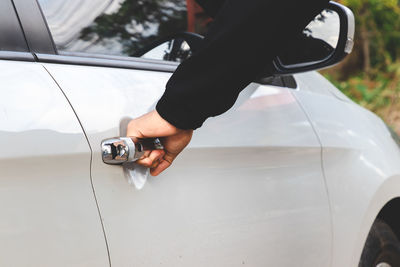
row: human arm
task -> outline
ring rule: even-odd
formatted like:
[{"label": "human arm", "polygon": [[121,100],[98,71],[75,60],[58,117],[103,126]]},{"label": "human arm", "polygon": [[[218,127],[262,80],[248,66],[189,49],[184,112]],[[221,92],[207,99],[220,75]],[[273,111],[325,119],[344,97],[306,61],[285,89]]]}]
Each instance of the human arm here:
[{"label": "human arm", "polygon": [[327,4],[328,0],[306,0],[302,1],[294,0],[226,0],[217,15],[199,51],[180,65],[166,85],[166,90],[158,103],[156,108],[161,117],[177,127],[183,129],[195,129],[200,127],[207,118],[219,115],[228,110],[235,102],[240,92],[260,74],[287,45],[291,39],[300,33],[305,27]]},{"label": "human arm", "polygon": [[203,9],[207,15],[213,18],[215,18],[217,14],[221,9],[222,5],[224,4],[225,0],[196,0],[196,1]]},{"label": "human arm", "polygon": [[[176,132],[171,132],[171,136],[165,136],[163,126],[165,122],[181,131],[199,128],[207,118],[221,114],[228,110],[235,102],[240,92],[259,75],[286,46],[292,38],[301,33],[305,27],[327,4],[328,0],[306,0],[302,1],[294,0],[225,0],[199,51],[179,66],[167,84],[165,92],[156,106],[157,120],[143,119],[139,125],[132,122],[132,127],[149,127],[154,129],[150,137],[164,136],[163,141],[167,142],[172,146],[176,145],[176,151],[180,151],[188,144],[183,144],[174,138]],[[187,136],[188,132],[181,132]]]}]

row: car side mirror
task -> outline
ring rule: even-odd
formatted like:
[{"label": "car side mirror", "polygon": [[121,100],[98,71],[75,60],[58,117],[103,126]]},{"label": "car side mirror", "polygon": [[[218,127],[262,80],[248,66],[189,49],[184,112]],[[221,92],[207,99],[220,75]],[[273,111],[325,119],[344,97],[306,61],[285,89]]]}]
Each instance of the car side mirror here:
[{"label": "car side mirror", "polygon": [[[355,23],[354,15],[350,9],[338,3],[331,1],[326,9],[317,16],[304,30],[299,36],[295,37],[285,49],[275,58],[273,62],[268,64],[267,75],[260,76],[274,76],[287,75],[326,68],[339,62],[352,51],[354,42]],[[181,62],[190,57],[201,45],[204,37],[195,33],[185,32],[180,32],[158,40],[134,54],[133,56],[138,57],[168,61]]]},{"label": "car side mirror", "polygon": [[354,43],[355,24],[354,15],[350,9],[340,4],[331,1],[326,9],[315,18],[304,30],[301,35],[297,36],[284,51],[277,56],[273,62],[272,71],[273,75],[286,75],[309,71],[316,70],[328,67],[338,63],[352,51]]}]

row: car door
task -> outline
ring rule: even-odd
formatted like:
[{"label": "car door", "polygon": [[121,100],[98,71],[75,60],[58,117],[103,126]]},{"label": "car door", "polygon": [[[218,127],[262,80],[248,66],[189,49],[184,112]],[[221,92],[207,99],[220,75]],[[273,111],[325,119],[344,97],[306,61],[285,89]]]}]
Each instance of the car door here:
[{"label": "car door", "polygon": [[[195,133],[192,143],[180,156],[169,170],[157,178],[147,177],[138,169],[128,170],[121,166],[105,165],[102,160],[100,144],[103,139],[124,135],[122,130],[125,119],[139,116],[153,109],[176,65],[163,61],[129,58],[125,49],[117,46],[107,47],[108,43],[118,44],[119,35],[103,38],[97,27],[101,21],[107,21],[130,5],[123,1],[117,6],[110,6],[100,1],[94,7],[91,1],[82,1],[78,11],[71,0],[71,5],[62,5],[62,1],[40,1],[40,3],[58,49],[54,54],[36,53],[37,58],[57,82],[72,105],[84,129],[92,151],[91,172],[93,186],[99,206],[109,250],[112,266],[152,266],[162,264],[168,266],[236,266],[240,265],[261,266],[330,266],[331,232],[329,205],[321,165],[321,146],[308,119],[289,88],[281,81],[275,86],[254,83],[243,91],[234,107],[224,115],[209,120]],[[169,1],[167,5],[180,14],[180,1]],[[81,20],[88,20],[80,28],[62,27]],[[133,27],[141,22],[133,17],[125,28]],[[84,33],[91,29],[95,32],[93,43]],[[152,32],[158,31],[153,22]],[[64,14],[76,14],[68,18]]]},{"label": "car door", "polygon": [[34,62],[34,56],[30,53],[13,6],[12,1],[2,0],[0,4],[0,75],[0,144],[1,148],[0,155],[0,266],[105,266],[109,265],[104,236],[90,180],[90,149],[78,120],[67,100],[49,74],[41,65]]}]

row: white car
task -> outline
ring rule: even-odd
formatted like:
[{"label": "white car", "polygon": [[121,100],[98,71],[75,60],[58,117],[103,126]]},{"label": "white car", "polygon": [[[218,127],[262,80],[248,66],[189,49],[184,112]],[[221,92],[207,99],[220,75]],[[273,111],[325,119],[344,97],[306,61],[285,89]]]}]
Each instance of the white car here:
[{"label": "white car", "polygon": [[[351,52],[355,21],[350,10],[334,3],[306,31],[308,40],[323,40],[317,48],[323,46],[329,54],[317,59],[308,45],[294,42],[291,49],[297,48],[296,53],[286,53],[274,61],[276,76],[253,83],[243,91],[234,107],[224,115],[209,120],[195,134],[191,145],[181,154],[172,167],[159,177],[146,177],[146,170],[132,164],[108,165],[103,162],[101,141],[124,134],[124,122],[152,110],[163,92],[165,85],[178,63],[154,58],[177,60],[190,55],[190,33],[148,46],[167,25],[177,30],[185,19],[184,0],[108,1],[104,0],[1,0],[0,5],[0,78],[2,96],[0,100],[0,215],[0,266],[276,266],[389,267],[400,266],[400,141],[378,117],[351,101],[314,70],[334,64]],[[142,58],[130,57],[132,48],[142,49]],[[138,10],[149,17],[131,17],[131,10]],[[171,57],[173,47],[179,42],[180,55]]]}]

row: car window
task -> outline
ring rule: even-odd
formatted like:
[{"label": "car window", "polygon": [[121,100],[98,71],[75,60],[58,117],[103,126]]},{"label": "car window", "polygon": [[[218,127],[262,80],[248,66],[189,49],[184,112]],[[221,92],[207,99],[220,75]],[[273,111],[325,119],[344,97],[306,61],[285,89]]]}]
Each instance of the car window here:
[{"label": "car window", "polygon": [[[187,1],[195,2],[191,0],[78,0],[38,0],[57,48],[58,52],[79,52],[123,56],[134,56],[136,52],[142,50],[156,41],[172,34],[191,30],[196,32],[196,25],[188,23]],[[193,12],[188,16],[194,16]]]},{"label": "car window", "polygon": [[17,17],[13,6],[10,0],[1,0],[0,3],[0,51],[26,52],[29,50],[24,37]]}]

